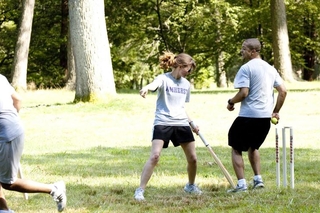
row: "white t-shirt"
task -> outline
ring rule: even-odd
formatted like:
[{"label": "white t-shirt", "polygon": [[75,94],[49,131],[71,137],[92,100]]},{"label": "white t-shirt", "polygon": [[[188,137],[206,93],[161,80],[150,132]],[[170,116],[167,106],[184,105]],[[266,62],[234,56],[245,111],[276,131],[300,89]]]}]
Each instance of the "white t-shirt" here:
[{"label": "white t-shirt", "polygon": [[12,111],[10,110],[16,111],[16,110],[13,106],[13,101],[11,97],[14,91],[13,87],[11,86],[5,76],[4,76],[0,74],[0,112],[9,111],[7,110]]},{"label": "white t-shirt", "polygon": [[188,118],[184,108],[185,102],[189,102],[190,96],[190,82],[186,79],[182,77],[178,80],[173,77],[170,73],[166,73],[156,77],[154,81],[158,83],[158,99],[157,97],[155,116],[154,125],[179,126],[188,126]]},{"label": "white t-shirt", "polygon": [[21,123],[16,109],[13,105],[13,101],[11,96],[14,92],[14,88],[9,84],[8,80],[4,76],[0,74],[0,143],[2,142],[6,142],[10,141],[24,133],[23,132],[23,128]]},{"label": "white t-shirt", "polygon": [[242,101],[240,109],[239,116],[243,117],[260,118],[269,118],[271,117],[274,105],[274,87],[281,85],[283,81],[276,69],[265,61],[261,59],[252,59],[241,67],[236,75],[234,82],[234,88],[238,89],[247,87],[249,89],[249,93],[247,97]]}]

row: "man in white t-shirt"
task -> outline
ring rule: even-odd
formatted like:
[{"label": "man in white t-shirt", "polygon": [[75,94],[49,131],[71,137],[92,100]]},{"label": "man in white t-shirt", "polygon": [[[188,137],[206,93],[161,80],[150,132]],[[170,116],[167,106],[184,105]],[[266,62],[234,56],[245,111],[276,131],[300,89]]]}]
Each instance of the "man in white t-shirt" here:
[{"label": "man in white t-shirt", "polygon": [[[237,188],[227,191],[231,192],[247,191],[247,185],[244,173],[244,164],[242,156],[242,152],[248,152],[248,157],[254,174],[253,181],[253,189],[263,188],[264,184],[261,176],[261,172],[259,148],[263,143],[270,129],[270,118],[276,117],[279,121],[279,112],[285,100],[287,92],[283,81],[276,69],[260,58],[261,45],[259,40],[255,38],[251,38],[243,41],[241,52],[242,58],[247,61],[239,70],[236,75],[234,82],[234,87],[239,90],[234,97],[228,100],[227,110],[234,111],[234,104],[241,102],[240,111],[238,116],[233,123],[229,130],[228,137],[228,143],[232,148],[232,161],[234,170],[238,180]],[[278,92],[276,103],[274,105],[274,87]]]},{"label": "man in white t-shirt", "polygon": [[53,184],[44,184],[29,180],[18,178],[18,172],[24,145],[24,132],[22,124],[19,118],[18,113],[21,107],[21,99],[19,95],[9,83],[5,76],[0,74],[0,169],[0,213],[13,213],[7,205],[2,188],[12,191],[16,191],[26,193],[46,193],[51,195],[57,204],[58,211],[63,211],[66,205],[66,191],[65,184],[62,180]]}]

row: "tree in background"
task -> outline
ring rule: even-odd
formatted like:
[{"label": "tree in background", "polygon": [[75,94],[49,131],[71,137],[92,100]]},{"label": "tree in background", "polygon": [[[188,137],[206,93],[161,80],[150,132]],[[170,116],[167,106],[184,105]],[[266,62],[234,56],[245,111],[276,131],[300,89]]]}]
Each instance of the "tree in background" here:
[{"label": "tree in background", "polygon": [[76,88],[76,76],[74,56],[73,49],[71,44],[70,33],[70,27],[68,31],[69,38],[67,44],[67,64],[66,79],[66,83],[65,87],[66,89],[74,91]]},{"label": "tree in background", "polygon": [[[299,76],[304,80],[311,81],[318,79],[318,81],[320,76],[319,72],[320,38],[319,36],[320,32],[320,26],[319,22],[320,6],[320,2],[315,0],[306,0],[302,1],[296,1],[293,3],[287,5],[288,23],[291,52],[294,68]],[[290,24],[290,21],[295,23]]]},{"label": "tree in background", "polygon": [[270,9],[271,9],[272,27],[272,32],[273,42],[272,42],[274,57],[274,63],[275,67],[280,73],[282,77],[285,81],[292,82],[294,81],[292,70],[291,57],[289,47],[289,39],[287,26],[286,13],[285,7],[284,0],[271,0]]},{"label": "tree in background", "polygon": [[17,32],[18,26],[21,21],[22,4],[17,1],[13,2],[7,1],[0,1],[0,38],[1,36],[0,43],[0,73],[4,75],[11,80],[12,78],[12,67],[15,47],[17,42]]},{"label": "tree in background", "polygon": [[12,69],[12,86],[18,90],[22,89],[23,90],[27,90],[27,75],[28,57],[30,41],[31,37],[32,25],[34,9],[35,0],[24,0],[22,8],[22,15],[20,24],[19,29],[18,37],[15,50],[15,54]]},{"label": "tree in background", "polygon": [[157,36],[158,26],[157,17],[155,14],[155,2],[148,0],[138,0],[122,1],[106,0],[106,20],[108,28],[108,34],[111,47],[112,59],[115,78],[115,82],[117,89],[140,89],[143,83],[151,81],[155,75],[157,75],[163,71],[158,68],[158,57],[161,52],[159,48],[161,42],[159,40]]},{"label": "tree in background", "polygon": [[104,0],[93,0],[89,1],[85,0],[69,0],[70,35],[71,43],[75,62],[76,78],[76,87],[75,102],[81,101],[88,102],[94,102],[104,100],[107,96],[116,94],[110,53],[110,49],[108,39],[105,19],[104,6]]},{"label": "tree in background", "polygon": [[[68,17],[68,0],[61,0],[61,22],[60,35],[61,39],[60,48],[60,65],[65,71],[65,73],[66,79],[68,75],[68,45],[67,39],[68,40],[69,29],[68,24],[69,26]],[[67,83],[67,79],[66,80]]]},{"label": "tree in background", "polygon": [[[105,0],[105,9],[112,59],[112,65],[116,89],[138,89],[163,71],[158,68],[158,55],[167,48],[177,53],[184,50],[193,56],[197,62],[197,71],[190,76],[197,89],[225,85],[224,80],[228,83],[233,81],[235,74],[242,62],[239,56],[239,47],[245,38],[252,37],[257,37],[263,42],[262,56],[268,63],[275,64],[272,43],[272,37],[270,9],[270,0],[261,0],[257,1],[249,0],[240,1],[236,0],[160,0],[128,0],[124,1],[110,0]],[[66,9],[65,0],[37,0],[35,5],[31,39],[28,62],[27,79],[28,83],[34,82],[37,88],[63,88],[73,81],[66,81],[66,74],[72,74],[66,66],[67,38]],[[294,72],[302,73],[301,78],[311,81],[319,78],[319,72],[320,36],[320,26],[317,21],[320,13],[320,2],[315,0],[287,0],[286,5],[287,22],[290,44],[290,50]],[[14,56],[14,50],[17,39],[17,31],[21,16],[21,1],[8,0],[0,2],[0,72],[10,79],[12,78],[11,72]],[[72,64],[73,61],[68,59],[67,63]],[[73,58],[72,54],[68,57]]]},{"label": "tree in background", "polygon": [[38,88],[60,88],[64,87],[66,81],[65,76],[65,65],[61,67],[61,58],[65,58],[65,56],[61,57],[66,53],[66,50],[62,50],[62,47],[66,48],[67,41],[67,37],[62,35],[62,26],[63,18],[61,1],[53,0],[37,0],[35,6],[33,24],[32,37],[30,45],[29,60],[27,78],[29,83],[33,82]]}]

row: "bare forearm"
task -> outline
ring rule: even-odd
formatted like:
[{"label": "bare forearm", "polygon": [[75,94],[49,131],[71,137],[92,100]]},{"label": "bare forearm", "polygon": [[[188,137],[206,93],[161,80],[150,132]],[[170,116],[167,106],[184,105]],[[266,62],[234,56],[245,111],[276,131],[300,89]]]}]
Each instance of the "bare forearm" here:
[{"label": "bare forearm", "polygon": [[245,96],[240,92],[238,92],[234,97],[230,99],[230,102],[234,104],[237,103],[241,102],[244,98],[245,100]]},{"label": "bare forearm", "polygon": [[286,93],[282,94],[279,94],[277,98],[277,101],[275,107],[273,111],[273,113],[279,113],[279,112],[282,107],[286,97]]},{"label": "bare forearm", "polygon": [[279,113],[280,110],[283,105],[284,102],[286,98],[287,92],[287,91],[284,85],[280,85],[280,86],[276,88],[278,92],[277,102],[276,103],[275,107],[273,111],[273,113]]},{"label": "bare forearm", "polygon": [[19,112],[21,108],[22,104],[22,100],[20,96],[17,92],[14,92],[11,97],[12,97],[14,107],[16,108],[17,112]]},{"label": "bare forearm", "polygon": [[229,111],[233,111],[234,109],[234,104],[240,102],[247,97],[248,93],[249,93],[249,89],[247,88],[242,88],[240,89],[239,89],[238,93],[232,98],[228,100],[228,103],[227,108]]}]

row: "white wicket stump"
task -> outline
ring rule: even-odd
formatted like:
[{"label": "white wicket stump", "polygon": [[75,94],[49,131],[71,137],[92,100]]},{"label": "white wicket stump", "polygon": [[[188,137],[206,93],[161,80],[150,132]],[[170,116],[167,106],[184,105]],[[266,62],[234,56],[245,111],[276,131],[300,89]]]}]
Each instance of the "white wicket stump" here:
[{"label": "white wicket stump", "polygon": [[[21,166],[21,164],[19,164],[18,174],[18,178],[24,179],[22,178],[24,178]],[[27,199],[28,201],[28,193],[23,193],[23,195],[26,201]]]},{"label": "white wicket stump", "polygon": [[[290,151],[289,155],[290,161],[290,186],[292,190],[294,187],[294,158],[293,139],[293,131],[292,127],[283,127],[282,130],[282,150],[283,154],[282,158],[283,174],[283,186],[287,188],[287,162],[286,143],[286,129],[290,129]],[[279,139],[278,130],[279,129],[275,128],[276,142],[275,147],[276,145],[276,181],[277,187],[280,187],[280,162],[279,143]]]}]

